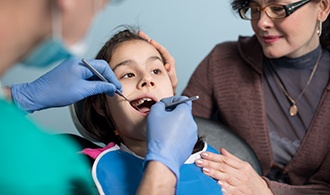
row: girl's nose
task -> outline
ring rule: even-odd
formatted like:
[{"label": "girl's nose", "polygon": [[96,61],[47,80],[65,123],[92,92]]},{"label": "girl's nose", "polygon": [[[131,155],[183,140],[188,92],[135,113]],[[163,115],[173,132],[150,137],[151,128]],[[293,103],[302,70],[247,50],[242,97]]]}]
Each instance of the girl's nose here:
[{"label": "girl's nose", "polygon": [[152,76],[148,74],[145,74],[141,79],[140,84],[139,82],[139,87],[143,88],[146,87],[154,87],[155,85],[155,84],[154,80]]}]

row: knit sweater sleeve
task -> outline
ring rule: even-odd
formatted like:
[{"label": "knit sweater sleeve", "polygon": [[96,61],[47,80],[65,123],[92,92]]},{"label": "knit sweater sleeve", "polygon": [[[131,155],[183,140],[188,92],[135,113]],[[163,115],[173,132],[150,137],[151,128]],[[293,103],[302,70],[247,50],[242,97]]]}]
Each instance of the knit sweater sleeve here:
[{"label": "knit sweater sleeve", "polygon": [[214,104],[213,91],[213,86],[212,82],[214,77],[212,69],[212,64],[213,66],[212,60],[215,50],[214,48],[202,61],[195,70],[182,94],[189,97],[190,96],[199,95],[199,100],[193,102],[193,112],[194,116],[206,118],[211,118],[213,112],[216,107]]},{"label": "knit sweater sleeve", "polygon": [[292,195],[311,194],[328,194],[330,193],[330,189],[329,186],[325,185],[316,184],[300,185],[292,185],[281,183],[274,181],[272,181],[265,177],[263,177],[271,191],[274,195],[288,195],[288,194]]}]

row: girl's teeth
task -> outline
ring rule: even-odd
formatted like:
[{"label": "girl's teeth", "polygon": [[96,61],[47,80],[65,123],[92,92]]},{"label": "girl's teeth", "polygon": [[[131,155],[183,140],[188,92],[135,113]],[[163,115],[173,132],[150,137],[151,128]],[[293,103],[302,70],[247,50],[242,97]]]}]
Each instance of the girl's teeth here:
[{"label": "girl's teeth", "polygon": [[135,106],[135,107],[139,105],[140,105],[146,101],[153,101],[149,98],[145,98],[141,99],[133,105]]}]

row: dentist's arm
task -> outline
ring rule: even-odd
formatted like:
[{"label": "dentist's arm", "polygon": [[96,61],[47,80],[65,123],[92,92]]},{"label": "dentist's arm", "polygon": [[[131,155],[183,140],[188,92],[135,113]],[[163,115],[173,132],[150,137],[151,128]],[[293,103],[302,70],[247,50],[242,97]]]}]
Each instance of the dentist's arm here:
[{"label": "dentist's arm", "polygon": [[32,82],[13,85],[11,91],[13,100],[18,107],[27,112],[32,112],[52,107],[60,107],[69,105],[89,96],[101,93],[106,93],[111,96],[113,96],[116,89],[121,90],[121,84],[118,80],[106,61],[102,60],[88,60],[88,62],[106,78],[111,83],[107,83],[98,79],[94,79],[94,74],[87,68],[83,65],[80,59],[72,58],[65,61],[44,75]]},{"label": "dentist's arm", "polygon": [[145,161],[146,165],[145,169],[145,173],[139,189],[138,194],[174,194],[175,190],[176,184],[180,176],[179,170],[181,166],[190,155],[197,140],[197,126],[194,120],[191,112],[192,110],[192,105],[190,101],[178,105],[172,110],[165,110],[165,104],[188,98],[183,96],[176,96],[164,99],[152,106],[147,119],[147,139],[148,149]]},{"label": "dentist's arm", "polygon": [[175,174],[165,165],[160,162],[156,161],[150,161],[146,166],[144,173],[144,175],[137,193],[137,195],[146,195],[150,194],[151,195],[158,194],[167,195],[171,195],[175,194],[176,178]]}]

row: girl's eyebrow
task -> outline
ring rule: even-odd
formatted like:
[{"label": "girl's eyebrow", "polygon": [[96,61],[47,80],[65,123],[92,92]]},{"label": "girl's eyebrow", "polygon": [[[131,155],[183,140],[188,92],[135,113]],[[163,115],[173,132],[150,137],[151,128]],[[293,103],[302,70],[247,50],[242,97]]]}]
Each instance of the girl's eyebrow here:
[{"label": "girl's eyebrow", "polygon": [[121,66],[132,64],[136,63],[135,62],[134,60],[129,60],[131,59],[127,60],[121,62],[117,64],[116,64],[112,70],[115,71],[115,69]]},{"label": "girl's eyebrow", "polygon": [[153,56],[149,57],[147,61],[153,61],[158,60],[162,62],[163,63],[164,63],[162,58],[158,56]]},{"label": "girl's eyebrow", "polygon": [[[130,60],[125,60],[115,65],[113,69],[111,70],[115,71],[115,69],[121,66],[128,65],[132,65],[137,63],[133,60],[129,59]],[[153,61],[158,60],[162,62],[163,63],[164,63],[162,59],[163,58],[161,58],[158,56],[152,56],[148,58],[147,61]]]}]

